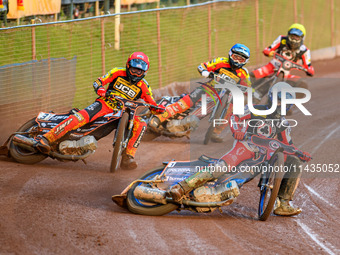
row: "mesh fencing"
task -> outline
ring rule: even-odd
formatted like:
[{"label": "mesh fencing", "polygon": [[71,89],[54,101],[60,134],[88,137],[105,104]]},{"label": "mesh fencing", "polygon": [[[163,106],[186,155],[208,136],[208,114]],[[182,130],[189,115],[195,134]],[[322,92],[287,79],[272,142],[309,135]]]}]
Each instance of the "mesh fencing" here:
[{"label": "mesh fencing", "polygon": [[[291,1],[281,0],[248,0],[243,1],[232,1],[210,2],[186,7],[166,8],[120,14],[120,50],[115,49],[115,14],[73,21],[31,25],[4,29],[0,29],[0,44],[4,46],[0,54],[0,108],[2,116],[1,126],[8,125],[3,121],[10,116],[15,122],[23,123],[22,117],[34,117],[38,111],[63,111],[73,107],[83,108],[92,103],[96,97],[92,87],[93,81],[114,67],[125,67],[126,60],[133,51],[143,51],[150,57],[150,69],[146,78],[153,89],[175,82],[182,82],[199,77],[197,70],[198,65],[215,57],[227,56],[228,49],[236,43],[243,43],[251,49],[251,58],[247,67],[258,66],[268,61],[261,52],[263,48],[271,44],[280,34],[285,35],[289,26],[295,22],[303,23],[307,31],[305,43],[311,50],[337,45],[340,41],[339,35],[340,19],[334,17],[340,17],[340,0],[295,0]],[[69,76],[68,64],[55,65],[51,59],[75,60],[75,76]],[[42,61],[47,61],[47,68],[31,67]],[[54,93],[53,86],[60,87],[58,93]],[[28,65],[19,65],[33,60],[38,60]],[[33,89],[37,82],[40,86],[40,90]],[[62,79],[65,75],[71,78]],[[24,98],[29,97],[29,102]],[[19,103],[26,101],[24,105]]]}]

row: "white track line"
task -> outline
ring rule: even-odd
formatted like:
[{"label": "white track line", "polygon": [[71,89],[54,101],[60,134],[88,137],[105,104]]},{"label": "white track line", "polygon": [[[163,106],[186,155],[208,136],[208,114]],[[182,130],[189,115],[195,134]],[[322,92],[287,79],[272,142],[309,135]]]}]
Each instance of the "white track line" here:
[{"label": "white track line", "polygon": [[299,148],[301,148],[307,144],[308,143],[315,140],[315,137],[322,135],[322,133],[326,132],[331,129],[336,125],[338,124],[336,123],[332,123],[331,125],[324,129],[323,129],[319,132],[313,136],[312,136],[307,139],[300,145],[299,144]]},{"label": "white track line", "polygon": [[317,197],[328,204],[329,205],[334,208],[337,209],[337,207],[328,201],[319,194],[312,188],[306,184],[303,185],[308,189],[309,193],[310,192]]},{"label": "white track line", "polygon": [[323,249],[329,254],[332,255],[336,255],[338,251],[337,250],[334,252],[323,243],[327,243],[327,245],[333,247],[331,248],[335,249],[333,246],[321,238],[316,234],[307,226],[301,222],[299,221],[301,220],[296,220],[297,223],[308,236]]},{"label": "white track line", "polygon": [[315,153],[321,146],[325,141],[326,143],[326,140],[332,136],[336,131],[340,129],[340,126],[337,126],[339,127],[335,129],[324,138],[314,149],[311,154]]}]

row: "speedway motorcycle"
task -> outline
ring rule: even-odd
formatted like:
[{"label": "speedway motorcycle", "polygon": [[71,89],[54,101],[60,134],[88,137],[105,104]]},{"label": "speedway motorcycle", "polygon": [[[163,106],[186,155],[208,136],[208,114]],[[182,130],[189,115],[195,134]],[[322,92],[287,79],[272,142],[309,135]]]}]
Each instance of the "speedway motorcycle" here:
[{"label": "speedway motorcycle", "polygon": [[117,105],[117,111],[98,118],[94,121],[87,124],[75,130],[70,131],[62,138],[51,145],[51,151],[47,154],[43,154],[34,147],[34,141],[29,139],[46,133],[73,114],[80,110],[75,108],[66,113],[40,112],[37,117],[32,119],[27,122],[8,138],[4,145],[0,149],[2,154],[6,154],[19,163],[30,164],[38,163],[48,157],[62,161],[76,161],[81,160],[86,163],[85,159],[89,156],[94,153],[97,148],[97,141],[106,136],[115,130],[115,134],[113,142],[114,148],[110,168],[110,172],[116,171],[119,167],[122,152],[126,147],[129,140],[132,134],[134,118],[140,108],[150,108],[161,109],[157,107],[143,102],[134,101],[117,96],[111,95],[108,99],[113,105]]},{"label": "speedway motorcycle", "polygon": [[223,176],[216,180],[208,182],[203,186],[196,188],[184,197],[181,201],[177,202],[173,200],[166,190],[197,172],[209,167],[218,165],[218,159],[211,158],[203,155],[196,161],[171,161],[158,168],[148,171],[139,178],[126,187],[120,195],[114,195],[111,199],[118,205],[127,209],[133,213],[145,215],[158,216],[163,215],[175,210],[189,210],[195,212],[211,212],[218,208],[232,204],[236,199],[239,193],[239,188],[244,184],[252,180],[258,175],[260,175],[258,185],[260,193],[258,211],[258,218],[263,221],[267,220],[273,210],[280,186],[284,173],[284,169],[285,155],[303,155],[295,147],[287,145],[275,139],[265,138],[254,135],[245,138],[260,148],[259,156],[255,159],[249,159],[242,162],[236,167],[236,171],[226,172]]},{"label": "speedway motorcycle", "polygon": [[282,81],[286,81],[291,71],[294,69],[302,71],[307,72],[306,68],[296,63],[277,53],[274,53],[273,59],[275,60],[275,66],[273,75],[267,78],[260,79],[259,81],[255,82],[254,90],[255,88],[254,97],[254,103],[257,104],[265,104],[267,99],[267,95],[269,90],[272,86],[278,82]]}]

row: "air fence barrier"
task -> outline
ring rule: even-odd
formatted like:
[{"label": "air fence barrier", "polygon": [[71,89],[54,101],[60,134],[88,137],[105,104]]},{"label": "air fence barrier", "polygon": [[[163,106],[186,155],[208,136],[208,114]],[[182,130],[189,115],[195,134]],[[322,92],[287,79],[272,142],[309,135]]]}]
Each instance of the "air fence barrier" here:
[{"label": "air fence barrier", "polygon": [[[339,35],[340,19],[335,19],[340,13],[340,0],[291,0],[245,0],[243,1],[215,1],[187,6],[164,8],[98,16],[89,18],[41,24],[36,24],[0,29],[0,44],[3,48],[0,52],[0,93],[1,131],[0,142],[4,141],[7,135],[40,111],[63,111],[67,108],[75,107],[82,108],[92,103],[96,97],[92,87],[93,81],[115,67],[124,67],[128,56],[135,51],[144,51],[150,57],[150,69],[146,77],[151,87],[155,90],[172,83],[181,83],[200,78],[196,67],[201,63],[220,56],[227,56],[229,48],[236,43],[243,43],[251,49],[251,59],[247,65],[251,67],[258,66],[268,61],[260,51],[272,43],[280,34],[285,35],[291,23],[298,22],[305,24],[307,32],[305,43],[310,49],[318,49],[336,46],[340,41]],[[55,65],[52,59],[61,59],[66,63]]]}]

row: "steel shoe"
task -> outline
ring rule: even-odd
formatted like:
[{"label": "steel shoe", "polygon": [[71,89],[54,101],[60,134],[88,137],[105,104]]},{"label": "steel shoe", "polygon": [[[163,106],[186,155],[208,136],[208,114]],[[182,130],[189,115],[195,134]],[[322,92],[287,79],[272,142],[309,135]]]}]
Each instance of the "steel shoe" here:
[{"label": "steel shoe", "polygon": [[275,216],[276,215],[283,216],[292,216],[300,214],[302,211],[300,208],[291,206],[289,202],[289,200],[285,199],[281,199],[277,198],[277,206],[274,211]]},{"label": "steel shoe", "polygon": [[135,162],[134,157],[125,153],[123,153],[120,166],[122,169],[131,170],[136,169],[138,165],[136,161]]},{"label": "steel shoe", "polygon": [[224,141],[222,137],[221,136],[221,135],[214,133],[213,133],[211,137],[211,141],[215,143],[222,143]]}]

